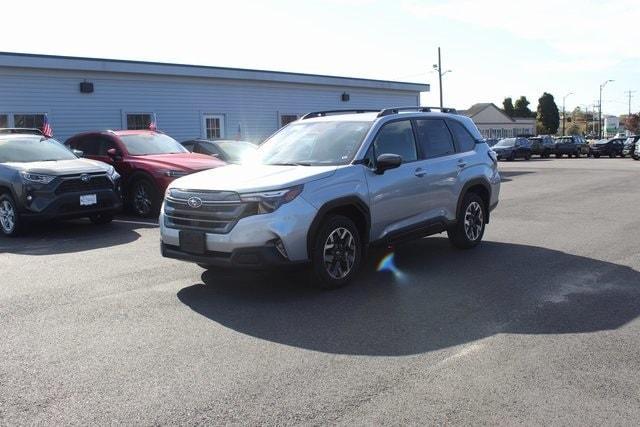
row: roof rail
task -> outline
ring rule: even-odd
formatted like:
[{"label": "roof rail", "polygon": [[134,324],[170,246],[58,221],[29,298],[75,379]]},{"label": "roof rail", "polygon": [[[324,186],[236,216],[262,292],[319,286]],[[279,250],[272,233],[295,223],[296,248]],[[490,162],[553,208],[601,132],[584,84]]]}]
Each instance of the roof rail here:
[{"label": "roof rail", "polygon": [[409,106],[407,107],[396,107],[384,109],[378,113],[378,117],[381,117],[393,114],[396,114],[402,111],[407,111],[430,112],[434,109],[439,110],[443,113],[457,114],[457,110],[455,108],[443,107],[419,106]]},{"label": "roof rail", "polygon": [[40,129],[32,128],[0,128],[0,134],[26,134],[43,135],[43,133]]},{"label": "roof rail", "polygon": [[356,113],[377,112],[381,111],[377,109],[339,109],[337,110],[330,110],[310,112],[302,116],[300,119],[301,120],[318,117],[323,117],[329,114],[350,113]]}]

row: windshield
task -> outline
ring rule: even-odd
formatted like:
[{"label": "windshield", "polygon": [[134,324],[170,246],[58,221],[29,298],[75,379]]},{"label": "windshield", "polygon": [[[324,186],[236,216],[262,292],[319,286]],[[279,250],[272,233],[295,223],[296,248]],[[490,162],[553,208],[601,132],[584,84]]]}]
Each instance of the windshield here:
[{"label": "windshield", "polygon": [[307,123],[301,122],[288,125],[262,144],[258,150],[257,158],[259,163],[271,165],[290,165],[294,164],[313,165],[341,165],[349,163],[353,158],[370,128],[373,122],[324,121]]},{"label": "windshield", "polygon": [[158,154],[166,154],[185,153],[189,151],[171,137],[161,134],[147,133],[149,134],[120,135],[120,139],[124,144],[129,154],[134,156]]},{"label": "windshield", "polygon": [[41,136],[14,136],[16,137],[0,138],[0,163],[15,162],[25,163],[27,162],[48,161],[71,160],[77,158],[70,150],[54,139],[48,139]]},{"label": "windshield", "polygon": [[507,139],[503,139],[498,142],[495,146],[497,147],[501,146],[506,147],[510,147],[515,145],[516,138],[508,138]]},{"label": "windshield", "polygon": [[227,154],[229,160],[233,162],[240,162],[244,160],[255,153],[258,147],[252,143],[237,141],[230,141],[226,142],[218,142],[219,147]]}]

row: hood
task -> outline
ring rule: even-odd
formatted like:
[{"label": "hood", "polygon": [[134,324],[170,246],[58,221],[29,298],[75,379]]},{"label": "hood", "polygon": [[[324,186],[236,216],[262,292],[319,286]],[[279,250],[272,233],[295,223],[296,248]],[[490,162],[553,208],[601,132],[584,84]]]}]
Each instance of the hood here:
[{"label": "hood", "polygon": [[226,163],[214,157],[195,153],[176,153],[174,154],[144,155],[145,156],[133,156],[138,162],[146,164],[150,166],[172,170],[185,170],[190,172],[195,171],[200,171],[214,168],[226,165]]},{"label": "hood", "polygon": [[513,149],[513,147],[507,146],[494,146],[491,148],[495,151],[502,151],[509,150]]},{"label": "hood", "polygon": [[264,165],[231,165],[221,168],[213,169],[189,175],[173,181],[170,187],[194,190],[218,190],[233,191],[241,193],[273,190],[280,189],[328,177],[334,174],[338,166],[286,166]]},{"label": "hood", "polygon": [[4,163],[5,166],[9,166],[17,170],[55,176],[70,175],[86,173],[106,172],[111,166],[103,162],[87,159],[80,158],[68,160],[32,162],[24,163],[19,162],[13,163]]}]

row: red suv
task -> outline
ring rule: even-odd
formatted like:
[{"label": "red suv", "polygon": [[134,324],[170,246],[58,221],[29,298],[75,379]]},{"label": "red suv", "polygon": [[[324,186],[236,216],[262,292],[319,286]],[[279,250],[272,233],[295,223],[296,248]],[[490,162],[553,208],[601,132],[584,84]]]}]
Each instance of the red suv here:
[{"label": "red suv", "polygon": [[102,161],[112,165],[122,177],[124,196],[128,206],[139,216],[150,217],[158,214],[167,185],[176,178],[200,171],[225,165],[225,163],[213,157],[189,152],[178,142],[164,133],[152,130],[129,130],[113,131],[109,130],[78,134],[68,139],[65,144],[73,149],[82,151],[84,157]]}]

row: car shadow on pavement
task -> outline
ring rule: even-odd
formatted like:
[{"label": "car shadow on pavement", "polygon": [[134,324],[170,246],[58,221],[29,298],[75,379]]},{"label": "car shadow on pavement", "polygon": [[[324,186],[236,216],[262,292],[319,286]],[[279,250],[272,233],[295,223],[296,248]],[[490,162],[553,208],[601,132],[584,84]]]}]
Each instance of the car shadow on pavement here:
[{"label": "car shadow on pavement", "polygon": [[499,170],[500,176],[501,178],[501,182],[508,182],[512,181],[512,178],[515,177],[523,175],[533,174],[536,172],[532,171],[507,171]]},{"label": "car shadow on pavement", "polygon": [[137,240],[140,236],[136,229],[158,227],[154,224],[114,222],[106,225],[94,225],[88,220],[81,219],[70,221],[60,221],[32,224],[24,236],[12,238],[0,237],[0,254],[7,253],[26,255],[47,255],[79,252],[126,244]]},{"label": "car shadow on pavement", "polygon": [[359,279],[348,287],[333,291],[318,291],[306,285],[306,275],[245,273],[238,275],[206,271],[202,275],[203,283],[180,289],[178,298],[196,312],[232,330],[270,341],[301,348],[335,354],[396,356],[416,354],[457,345],[501,333],[532,334],[583,333],[615,329],[636,318],[640,312],[640,273],[628,267],[539,247],[485,241],[476,250],[462,251],[452,249],[445,238],[432,237],[398,247],[395,256],[397,272],[377,272],[373,262],[368,264]]}]

